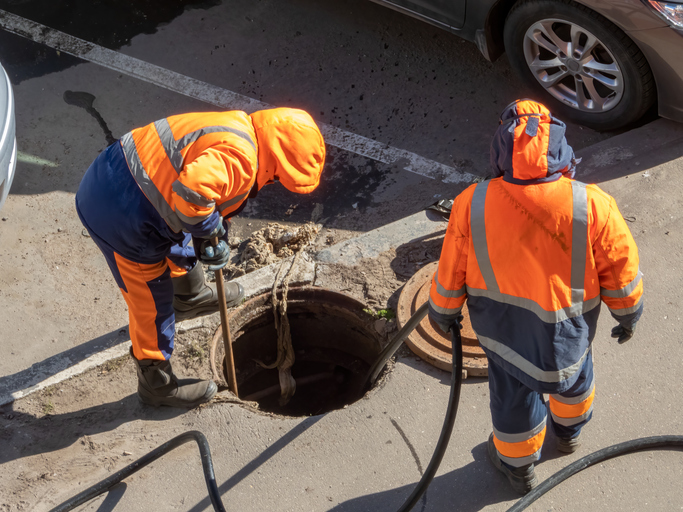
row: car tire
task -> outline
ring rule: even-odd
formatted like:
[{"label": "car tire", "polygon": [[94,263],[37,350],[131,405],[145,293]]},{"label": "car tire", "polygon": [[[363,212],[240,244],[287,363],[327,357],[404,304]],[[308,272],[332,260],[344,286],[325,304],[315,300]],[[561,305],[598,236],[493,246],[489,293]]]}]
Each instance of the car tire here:
[{"label": "car tire", "polygon": [[504,29],[504,42],[510,64],[520,79],[536,93],[537,99],[559,116],[600,131],[607,131],[625,127],[641,118],[654,103],[656,98],[656,88],[653,75],[645,57],[633,41],[615,25],[599,14],[570,0],[525,0],[514,6],[507,16]]}]

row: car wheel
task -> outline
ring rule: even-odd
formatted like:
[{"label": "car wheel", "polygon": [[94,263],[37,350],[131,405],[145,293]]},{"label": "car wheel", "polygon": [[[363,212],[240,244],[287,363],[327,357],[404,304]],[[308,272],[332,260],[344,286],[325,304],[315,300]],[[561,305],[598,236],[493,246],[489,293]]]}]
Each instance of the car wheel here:
[{"label": "car wheel", "polygon": [[505,47],[511,65],[520,78],[538,94],[538,99],[559,116],[598,130],[611,130],[623,127],[639,119],[654,103],[656,95],[655,81],[645,57],[635,44],[615,25],[594,11],[569,0],[527,0],[516,5],[509,13],[505,23],[504,34]]}]

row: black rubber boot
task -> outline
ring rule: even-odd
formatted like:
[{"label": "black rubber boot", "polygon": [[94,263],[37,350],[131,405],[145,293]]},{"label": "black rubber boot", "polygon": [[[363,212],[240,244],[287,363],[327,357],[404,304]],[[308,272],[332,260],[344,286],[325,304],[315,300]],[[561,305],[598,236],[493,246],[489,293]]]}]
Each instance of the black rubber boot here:
[{"label": "black rubber boot", "polygon": [[[176,321],[188,319],[218,311],[218,296],[215,284],[205,282],[203,269],[199,263],[184,276],[173,278],[174,296],[173,304]],[[227,308],[233,307],[240,304],[244,296],[244,290],[240,284],[232,282],[226,282],[224,286]]]},{"label": "black rubber boot", "polygon": [[573,437],[558,437],[556,446],[559,452],[570,454],[575,452],[578,449],[580,445],[580,434]]},{"label": "black rubber boot", "polygon": [[179,379],[174,375],[170,361],[160,360],[138,360],[134,357],[131,348],[130,355],[137,364],[138,384],[138,398],[143,403],[154,406],[165,406],[191,408],[211,400],[217,391],[217,385],[212,380],[188,379]]},{"label": "black rubber boot", "polygon": [[533,463],[519,468],[511,469],[504,465],[499,456],[493,440],[493,433],[491,433],[488,442],[488,456],[494,467],[507,476],[514,490],[521,495],[525,495],[538,485],[538,481],[535,472]]}]

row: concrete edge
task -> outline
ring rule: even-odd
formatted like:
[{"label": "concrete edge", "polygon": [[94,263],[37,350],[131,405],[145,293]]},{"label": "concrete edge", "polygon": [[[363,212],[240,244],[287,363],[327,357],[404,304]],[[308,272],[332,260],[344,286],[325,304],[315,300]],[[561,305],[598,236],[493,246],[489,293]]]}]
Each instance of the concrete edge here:
[{"label": "concrete edge", "polygon": [[[298,269],[292,277],[292,284],[302,284],[315,283],[318,264],[339,264],[355,266],[364,258],[372,258],[393,247],[434,234],[446,228],[446,219],[434,212],[424,210],[334,245],[319,252],[315,257],[315,261],[303,260],[304,268]],[[652,152],[665,145],[675,143],[683,138],[683,125],[664,119],[659,119],[644,126],[624,133],[578,151],[576,155],[583,158],[577,178],[582,181],[591,181],[608,169],[621,164],[642,152]],[[82,373],[128,353],[131,342],[127,339],[115,346],[90,356],[79,362],[42,380],[34,378],[19,380],[6,386],[9,390],[0,392],[0,407]],[[236,279],[247,291],[246,296],[250,297],[270,290],[282,262],[278,262]],[[178,322],[177,329],[181,332],[204,326],[216,326],[220,319],[216,313],[203,318]],[[45,375],[38,362],[34,374]]]},{"label": "concrete edge", "polygon": [[[127,355],[131,344],[131,339],[127,336],[114,346],[98,352],[72,364],[72,358],[64,356],[62,360],[51,358],[49,364],[43,362],[32,365],[27,371],[17,374],[15,378],[8,381],[0,392],[0,407],[36,392],[69,379],[114,359]],[[245,289],[245,296],[248,297],[270,291],[278,271],[282,262],[278,262],[236,279]],[[315,279],[315,264],[308,258],[302,258],[297,268],[292,271],[291,284],[312,283]],[[176,326],[177,331],[181,333],[201,327],[214,328],[220,321],[219,312],[208,316],[178,322]],[[283,268],[283,277],[289,267]],[[54,368],[64,368],[54,373]],[[293,257],[285,261],[292,261]]]},{"label": "concrete edge", "polygon": [[[304,253],[290,278],[291,285],[315,284],[319,265],[338,263],[351,266],[356,265],[363,258],[372,258],[389,249],[436,232],[445,229],[446,223],[443,217],[432,212],[422,211],[412,215],[332,246],[321,251],[313,259]],[[0,407],[56,384],[60,383],[129,353],[131,339],[127,337],[116,345],[94,354],[72,365],[70,359],[59,362],[52,361],[49,366],[38,363],[32,366],[28,376],[18,374],[17,378],[8,382],[0,393]],[[282,264],[286,265],[279,279],[283,279],[289,268],[287,262],[292,262],[294,256],[234,279],[245,288],[245,299],[270,291]],[[219,312],[202,317],[178,322],[176,326],[177,332],[182,333],[201,327],[216,328],[220,321]],[[63,370],[50,374],[50,368],[68,366]]]}]

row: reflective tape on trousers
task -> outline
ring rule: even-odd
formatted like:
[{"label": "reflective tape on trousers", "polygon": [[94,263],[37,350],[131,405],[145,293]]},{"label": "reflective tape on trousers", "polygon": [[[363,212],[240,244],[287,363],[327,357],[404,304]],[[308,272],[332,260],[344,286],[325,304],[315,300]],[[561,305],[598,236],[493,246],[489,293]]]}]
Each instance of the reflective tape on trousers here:
[{"label": "reflective tape on trousers", "polygon": [[515,458],[505,456],[499,453],[498,454],[501,460],[507,464],[514,467],[522,467],[540,460],[541,448],[533,454],[527,457]]},{"label": "reflective tape on trousers", "polygon": [[502,432],[493,427],[493,431],[496,438],[502,442],[513,443],[525,442],[533,438],[542,432],[546,427],[547,416],[544,416],[541,422],[531,430],[521,433],[510,434]]},{"label": "reflective tape on trousers", "polygon": [[593,380],[587,391],[586,391],[580,395],[573,397],[565,397],[561,395],[557,394],[551,394],[550,397],[560,403],[567,405],[577,405],[585,401],[593,392],[595,384],[595,380],[593,377]]},{"label": "reflective tape on trousers", "polygon": [[583,422],[587,420],[591,414],[593,410],[593,406],[591,403],[589,410],[579,416],[572,418],[564,418],[557,416],[551,412],[552,417],[554,422],[560,425],[570,427],[578,424]]},{"label": "reflective tape on trousers", "polygon": [[477,338],[482,346],[500,357],[507,362],[531,377],[540,382],[553,383],[560,383],[570,378],[581,369],[586,358],[589,355],[591,348],[590,344],[586,350],[578,361],[565,368],[557,370],[543,370],[511,348],[498,341],[483,336],[477,333]]}]

